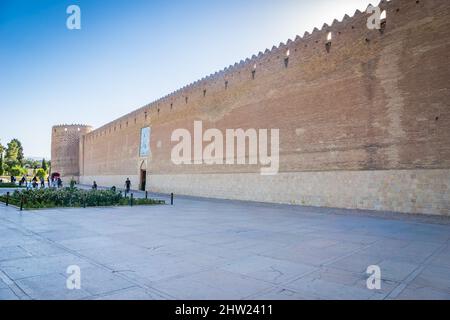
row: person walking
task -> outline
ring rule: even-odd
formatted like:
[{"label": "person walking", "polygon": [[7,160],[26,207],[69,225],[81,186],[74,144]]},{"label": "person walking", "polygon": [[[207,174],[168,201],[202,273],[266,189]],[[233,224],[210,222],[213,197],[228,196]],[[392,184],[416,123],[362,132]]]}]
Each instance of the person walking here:
[{"label": "person walking", "polygon": [[40,181],[41,188],[45,188],[45,180],[43,176],[42,178],[41,176]]},{"label": "person walking", "polygon": [[94,181],[92,187],[93,190],[97,190],[98,187],[96,181]]},{"label": "person walking", "polygon": [[63,183],[61,178],[59,177],[57,180],[57,186],[58,188],[62,188],[63,187]]},{"label": "person walking", "polygon": [[36,176],[34,176],[32,180],[32,185],[33,189],[36,189],[38,185],[37,180],[38,182],[38,180]]},{"label": "person walking", "polygon": [[130,192],[131,188],[131,182],[129,178],[127,178],[125,184],[126,190],[126,194]]}]

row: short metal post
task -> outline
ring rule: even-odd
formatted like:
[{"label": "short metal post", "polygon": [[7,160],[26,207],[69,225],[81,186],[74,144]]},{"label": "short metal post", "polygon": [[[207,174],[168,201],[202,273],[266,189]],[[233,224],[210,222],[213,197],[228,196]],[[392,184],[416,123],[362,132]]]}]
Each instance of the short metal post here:
[{"label": "short metal post", "polygon": [[7,192],[6,197],[6,206],[9,206],[9,200],[10,192]]},{"label": "short metal post", "polygon": [[20,211],[23,211],[24,200],[24,196],[22,194],[21,198],[20,209]]},{"label": "short metal post", "polygon": [[145,191],[145,199],[148,199],[148,191]]},{"label": "short metal post", "polygon": [[174,195],[175,194],[171,193],[171,205],[175,204],[174,203]]},{"label": "short metal post", "polygon": [[132,208],[133,204],[133,193],[131,193],[130,200],[130,205]]},{"label": "short metal post", "polygon": [[83,199],[83,207],[86,208],[86,196],[84,196]]}]

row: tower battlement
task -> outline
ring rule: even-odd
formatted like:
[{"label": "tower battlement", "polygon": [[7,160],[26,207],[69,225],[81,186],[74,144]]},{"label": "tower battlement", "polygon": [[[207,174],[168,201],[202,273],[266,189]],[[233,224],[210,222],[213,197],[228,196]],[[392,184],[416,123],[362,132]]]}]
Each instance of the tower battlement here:
[{"label": "tower battlement", "polygon": [[64,124],[60,125],[56,125],[52,127],[51,155],[52,163],[52,173],[58,173],[63,177],[78,179],[80,172],[80,146],[80,140],[87,134],[93,130],[92,126],[80,124]]}]

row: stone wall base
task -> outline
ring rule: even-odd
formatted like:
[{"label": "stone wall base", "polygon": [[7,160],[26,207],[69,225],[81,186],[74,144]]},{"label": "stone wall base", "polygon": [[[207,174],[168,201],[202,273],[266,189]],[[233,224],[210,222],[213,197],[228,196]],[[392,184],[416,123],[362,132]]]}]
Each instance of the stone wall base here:
[{"label": "stone wall base", "polygon": [[110,175],[106,176],[80,176],[80,183],[86,185],[92,185],[95,180],[98,186],[109,187],[116,186],[116,188],[121,188],[121,189],[125,188],[125,182],[128,177],[131,182],[131,186],[133,190],[139,189],[139,177],[136,175],[127,175],[129,176],[121,175]]},{"label": "stone wall base", "polygon": [[[152,192],[169,193],[214,198],[290,204],[310,206],[358,209],[439,215],[450,215],[450,170],[400,170],[378,171],[344,171],[283,173],[273,176],[263,176],[254,173],[244,174],[215,174],[147,175],[147,189]],[[94,179],[100,186],[123,186],[126,176],[100,176],[98,177],[81,177],[81,183],[91,184]],[[138,177],[133,175],[131,179],[134,187],[138,186]]]}]

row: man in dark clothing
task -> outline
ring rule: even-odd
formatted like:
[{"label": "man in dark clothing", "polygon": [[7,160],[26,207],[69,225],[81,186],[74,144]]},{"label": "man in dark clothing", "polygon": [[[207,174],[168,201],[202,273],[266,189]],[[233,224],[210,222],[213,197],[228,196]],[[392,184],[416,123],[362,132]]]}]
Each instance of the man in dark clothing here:
[{"label": "man in dark clothing", "polygon": [[92,187],[93,190],[97,190],[98,187],[96,181],[94,181]]},{"label": "man in dark clothing", "polygon": [[38,182],[38,180],[36,176],[34,176],[32,180],[32,186],[34,189],[37,188],[38,184],[37,180]]},{"label": "man in dark clothing", "polygon": [[131,182],[129,178],[128,177],[125,183],[126,191],[126,193],[129,193],[131,188]]}]

